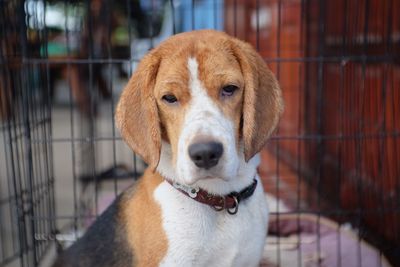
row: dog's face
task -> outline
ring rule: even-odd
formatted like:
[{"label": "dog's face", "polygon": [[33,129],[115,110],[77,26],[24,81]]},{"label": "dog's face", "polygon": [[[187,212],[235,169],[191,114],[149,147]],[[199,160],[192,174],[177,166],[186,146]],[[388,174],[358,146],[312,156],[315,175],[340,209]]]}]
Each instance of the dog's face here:
[{"label": "dog's face", "polygon": [[172,163],[175,167],[177,177],[186,184],[192,184],[200,179],[218,177],[225,180],[235,176],[238,168],[238,150],[240,131],[240,123],[243,101],[243,88],[244,82],[240,67],[234,56],[216,47],[209,47],[199,44],[197,48],[186,55],[178,58],[177,63],[172,57],[160,63],[155,89],[155,96],[160,116],[160,122],[165,131],[165,138],[171,146]]},{"label": "dog's face", "polygon": [[123,93],[117,109],[116,120],[124,138],[134,151],[140,155],[152,168],[157,169],[168,178],[190,185],[206,179],[220,179],[226,181],[234,179],[240,168],[260,150],[275,127],[282,109],[280,90],[274,77],[258,54],[247,44],[222,33],[213,31],[199,31],[177,35],[167,40],[151,52],[142,60]]}]

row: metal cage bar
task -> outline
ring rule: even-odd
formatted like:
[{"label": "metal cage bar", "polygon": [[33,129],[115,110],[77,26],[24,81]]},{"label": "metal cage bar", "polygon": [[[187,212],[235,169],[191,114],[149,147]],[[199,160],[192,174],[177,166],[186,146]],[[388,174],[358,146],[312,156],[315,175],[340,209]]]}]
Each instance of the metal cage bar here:
[{"label": "metal cage bar", "polygon": [[[316,233],[315,250],[316,266],[322,265],[326,249],[323,233],[327,218],[335,222],[335,266],[347,266],[343,259],[346,247],[342,229],[349,227],[356,233],[357,247],[352,256],[357,266],[364,266],[363,248],[366,240],[377,249],[376,266],[385,266],[384,255],[394,266],[399,265],[400,229],[400,87],[400,6],[397,0],[192,0],[188,1],[154,0],[113,1],[109,0],[34,0],[12,1],[0,0],[0,266],[48,266],[55,254],[80,236],[115,197],[140,176],[147,165],[125,145],[114,125],[114,110],[121,91],[144,54],[169,36],[185,31],[206,28],[222,30],[253,45],[280,81],[286,108],[279,127],[261,153],[262,162],[259,168],[266,192],[276,200],[270,216],[276,227],[270,233],[277,249],[270,255],[277,265],[285,266],[285,245],[277,233],[283,231],[282,223],[291,216],[296,217],[296,229],[301,229],[305,214],[312,217]],[[298,235],[295,266],[304,266],[308,259],[303,248],[308,239]]]}]

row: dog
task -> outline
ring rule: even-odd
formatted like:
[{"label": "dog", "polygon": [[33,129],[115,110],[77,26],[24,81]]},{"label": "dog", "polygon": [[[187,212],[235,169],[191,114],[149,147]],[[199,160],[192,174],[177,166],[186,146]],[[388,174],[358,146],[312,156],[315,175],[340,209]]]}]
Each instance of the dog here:
[{"label": "dog", "polygon": [[221,32],[210,30],[202,30],[178,34],[168,39],[151,51],[142,59],[123,92],[117,106],[115,118],[122,137],[134,152],[141,156],[148,166],[142,178],[134,185],[121,194],[87,231],[82,237],[59,257],[55,266],[244,266],[257,266],[261,258],[267,232],[268,208],[257,169],[260,160],[258,154],[277,124],[283,107],[280,88],[276,79],[257,52],[248,44]]}]

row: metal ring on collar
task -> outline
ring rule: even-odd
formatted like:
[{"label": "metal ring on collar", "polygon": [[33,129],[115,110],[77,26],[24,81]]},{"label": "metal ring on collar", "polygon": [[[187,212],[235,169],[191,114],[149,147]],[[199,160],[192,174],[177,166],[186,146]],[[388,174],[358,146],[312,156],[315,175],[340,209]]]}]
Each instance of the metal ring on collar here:
[{"label": "metal ring on collar", "polygon": [[227,208],[227,212],[232,215],[236,214],[238,212],[238,208],[239,204],[238,200],[236,196],[232,196],[235,202],[235,207],[234,207],[231,209]]},{"label": "metal ring on collar", "polygon": [[223,211],[221,210],[225,209],[226,203],[225,202],[225,198],[221,198],[223,199],[223,205],[222,206],[218,206],[216,205],[212,206],[213,209],[217,211]]}]

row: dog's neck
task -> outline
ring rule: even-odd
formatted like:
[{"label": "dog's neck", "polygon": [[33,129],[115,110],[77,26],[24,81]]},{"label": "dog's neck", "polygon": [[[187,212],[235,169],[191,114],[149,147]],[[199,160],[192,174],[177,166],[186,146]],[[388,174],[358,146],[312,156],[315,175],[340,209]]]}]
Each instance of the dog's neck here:
[{"label": "dog's neck", "polygon": [[[189,186],[194,187],[198,187],[203,189],[212,194],[221,195],[225,195],[231,192],[235,191],[239,191],[248,186],[252,183],[253,179],[257,173],[257,167],[260,162],[260,158],[258,154],[257,154],[247,162],[244,159],[244,154],[242,148],[240,151],[240,163],[235,177],[233,177],[228,181],[218,178],[210,178],[199,180],[194,184]],[[162,143],[160,159],[157,170],[164,178],[169,180],[173,182],[178,182],[183,184],[183,181],[177,176],[172,159],[172,154],[171,147],[168,143],[164,142]]]}]

